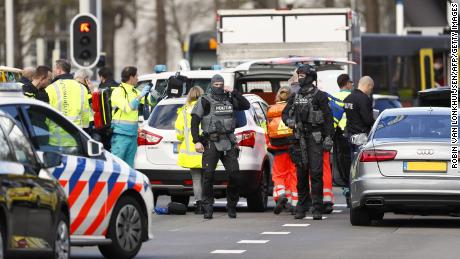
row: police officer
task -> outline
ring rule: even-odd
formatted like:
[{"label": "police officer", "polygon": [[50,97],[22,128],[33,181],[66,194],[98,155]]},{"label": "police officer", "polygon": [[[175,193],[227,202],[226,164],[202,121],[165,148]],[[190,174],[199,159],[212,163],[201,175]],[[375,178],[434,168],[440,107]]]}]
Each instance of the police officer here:
[{"label": "police officer", "polygon": [[46,66],[38,66],[31,78],[32,78],[32,81],[28,81],[23,84],[23,89],[24,95],[30,98],[36,99],[48,103],[49,99],[44,87],[48,86],[51,80],[51,69]]},{"label": "police officer", "polygon": [[[191,129],[193,140],[197,152],[203,152],[202,164],[204,170],[203,193],[203,197],[204,219],[212,219],[214,198],[213,187],[215,169],[219,160],[221,160],[229,177],[229,182],[227,188],[227,210],[229,218],[236,218],[236,206],[239,199],[238,186],[238,175],[239,171],[238,156],[238,149],[234,132],[236,126],[235,111],[246,110],[250,108],[250,104],[241,94],[234,90],[227,88],[224,89],[224,79],[219,75],[214,75],[211,80],[211,93],[200,98],[197,103],[192,112]],[[203,135],[199,136],[199,128],[200,122]]]},{"label": "police officer", "polygon": [[87,131],[88,131],[90,118],[89,95],[86,87],[74,79],[70,73],[71,65],[65,60],[61,59],[56,61],[54,73],[55,77],[50,85],[46,89],[49,99],[49,103],[51,106],[59,111],[75,124]]},{"label": "police officer", "polygon": [[360,79],[358,86],[358,89],[353,90],[351,94],[344,99],[344,106],[347,119],[345,130],[346,134],[351,142],[352,150],[353,155],[358,149],[359,145],[354,145],[352,140],[358,136],[363,134],[367,135],[370,131],[374,122],[373,113],[373,107],[371,97],[374,85],[374,82],[372,78],[368,76],[365,76]]},{"label": "police officer", "polygon": [[136,89],[135,86],[137,84],[138,80],[137,68],[129,66],[123,69],[121,74],[122,82],[119,87],[116,87],[111,96],[112,114],[112,122],[111,126],[113,133],[111,140],[111,152],[123,160],[132,167],[134,167],[134,160],[137,149],[138,123],[138,105],[144,101],[144,97],[149,93],[150,85],[145,86],[141,92]]},{"label": "police officer", "polygon": [[334,126],[335,130],[334,137],[334,158],[337,163],[338,170],[345,185],[343,193],[347,201],[347,206],[349,203],[349,179],[351,163],[350,144],[344,133],[347,120],[344,108],[344,99],[351,94],[353,87],[353,83],[348,74],[342,74],[338,76],[337,81],[340,91],[330,97],[330,105],[334,120]]},{"label": "police officer", "polygon": [[[303,219],[312,204],[314,208],[312,212],[314,220],[321,220],[323,207],[323,150],[330,151],[332,147],[333,123],[332,117],[328,103],[328,98],[326,93],[319,90],[315,84],[317,80],[317,74],[313,67],[307,65],[303,65],[296,70],[299,78],[300,89],[298,93],[290,97],[282,115],[283,122],[294,130],[297,143],[292,149],[292,158],[297,168],[297,175],[298,181],[297,188],[299,197],[299,201],[296,208],[295,219]],[[311,180],[311,196],[309,188],[309,177]]]}]

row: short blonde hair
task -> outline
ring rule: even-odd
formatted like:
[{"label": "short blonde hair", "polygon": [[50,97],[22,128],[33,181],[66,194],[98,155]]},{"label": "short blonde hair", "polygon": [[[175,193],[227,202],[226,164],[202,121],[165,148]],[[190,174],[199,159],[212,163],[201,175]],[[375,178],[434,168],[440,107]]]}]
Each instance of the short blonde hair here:
[{"label": "short blonde hair", "polygon": [[291,94],[291,89],[289,87],[285,86],[282,86],[278,91],[276,95],[275,101],[278,102],[287,101],[287,100]]},{"label": "short blonde hair", "polygon": [[187,103],[191,103],[191,102],[195,101],[204,94],[204,92],[202,88],[198,86],[195,86],[190,89],[188,94],[187,95]]}]

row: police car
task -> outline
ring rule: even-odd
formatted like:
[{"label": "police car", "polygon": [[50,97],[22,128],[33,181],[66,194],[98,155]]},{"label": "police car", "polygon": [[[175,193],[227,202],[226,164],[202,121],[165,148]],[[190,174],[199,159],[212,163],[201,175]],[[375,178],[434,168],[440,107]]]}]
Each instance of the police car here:
[{"label": "police car", "polygon": [[31,140],[39,155],[45,152],[56,152],[62,154],[63,160],[61,165],[51,169],[52,175],[59,181],[67,196],[70,209],[70,224],[71,244],[78,246],[98,245],[102,254],[108,258],[133,258],[138,252],[143,242],[153,237],[151,230],[151,221],[153,206],[153,196],[148,179],[145,175],[129,167],[126,163],[103,149],[102,144],[91,139],[89,135],[75,125],[69,120],[45,103],[24,97],[20,86],[3,90],[0,83],[0,110],[15,119],[17,124],[23,129]]}]

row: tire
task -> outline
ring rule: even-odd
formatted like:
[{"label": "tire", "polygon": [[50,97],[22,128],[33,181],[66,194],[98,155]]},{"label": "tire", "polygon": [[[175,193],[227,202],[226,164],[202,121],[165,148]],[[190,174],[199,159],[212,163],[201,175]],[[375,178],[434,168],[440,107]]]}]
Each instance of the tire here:
[{"label": "tire", "polygon": [[370,225],[371,221],[369,213],[365,208],[357,207],[359,208],[351,208],[350,211],[350,223],[354,226],[366,226]]},{"label": "tire", "polygon": [[70,257],[70,243],[69,226],[69,222],[68,218],[65,217],[63,213],[60,213],[59,219],[55,229],[55,237],[54,244],[53,253],[50,259],[69,259]]},{"label": "tire", "polygon": [[188,196],[172,195],[171,198],[171,202],[175,202],[184,204],[187,208],[190,201],[190,196]]},{"label": "tire", "polygon": [[131,196],[122,196],[117,203],[112,213],[107,233],[107,238],[111,239],[112,243],[109,245],[100,245],[98,248],[104,257],[110,259],[130,259],[136,256],[140,249],[142,244],[142,238],[146,234],[147,220],[142,213],[139,203]]},{"label": "tire", "polygon": [[369,212],[370,221],[371,220],[379,221],[382,220],[384,216],[384,212],[374,211],[373,211]]},{"label": "tire", "polygon": [[6,231],[5,233],[4,228],[0,223],[0,259],[2,259],[6,258],[6,252],[5,254],[6,244]]},{"label": "tire", "polygon": [[268,197],[267,193],[268,183],[266,171],[264,170],[262,173],[262,180],[259,187],[257,191],[247,197],[247,205],[249,210],[253,212],[263,212],[267,209],[268,201]]}]

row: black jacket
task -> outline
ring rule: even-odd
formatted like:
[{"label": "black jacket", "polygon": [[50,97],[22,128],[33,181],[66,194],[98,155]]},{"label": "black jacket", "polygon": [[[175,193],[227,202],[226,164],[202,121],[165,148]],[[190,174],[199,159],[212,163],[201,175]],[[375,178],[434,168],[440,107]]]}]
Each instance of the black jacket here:
[{"label": "black jacket", "polygon": [[102,89],[111,88],[117,87],[121,84],[112,79],[107,79],[103,84],[102,81],[99,85],[99,89]]},{"label": "black jacket", "polygon": [[[318,92],[313,96],[312,103],[315,110],[321,110],[323,114],[324,123],[320,126],[315,126],[308,124],[304,125],[307,129],[308,133],[309,132],[321,131],[323,136],[323,137],[332,136],[334,132],[333,121],[331,110],[330,110],[328,97],[326,93],[318,89]],[[288,120],[290,119],[289,112],[294,104],[295,99],[296,95],[294,94],[288,99],[287,104],[282,113],[282,119],[285,124],[288,125]],[[308,120],[306,117],[304,121]]]},{"label": "black jacket", "polygon": [[364,133],[368,134],[370,131],[374,122],[372,101],[370,97],[357,88],[351,94],[344,99],[344,106],[346,114],[347,119],[347,123],[345,129],[347,133],[352,135],[355,134]]},{"label": "black jacket", "polygon": [[39,100],[44,102],[49,103],[49,99],[48,95],[45,90],[46,89],[38,89],[30,82],[31,83],[23,84],[23,92],[25,96]]},{"label": "black jacket", "polygon": [[[248,100],[238,92],[239,91],[234,90],[231,95],[232,96],[231,101],[234,107],[234,110],[239,111],[247,110],[250,108],[250,104]],[[191,125],[191,133],[193,138],[193,142],[196,143],[202,141],[200,138],[199,133],[199,126],[202,119],[202,117],[200,117],[194,114],[192,114]],[[210,105],[209,101],[204,98],[200,98],[201,101],[196,104],[198,106],[200,102],[203,107],[204,112],[203,116],[205,116],[209,114],[210,110]]]}]

